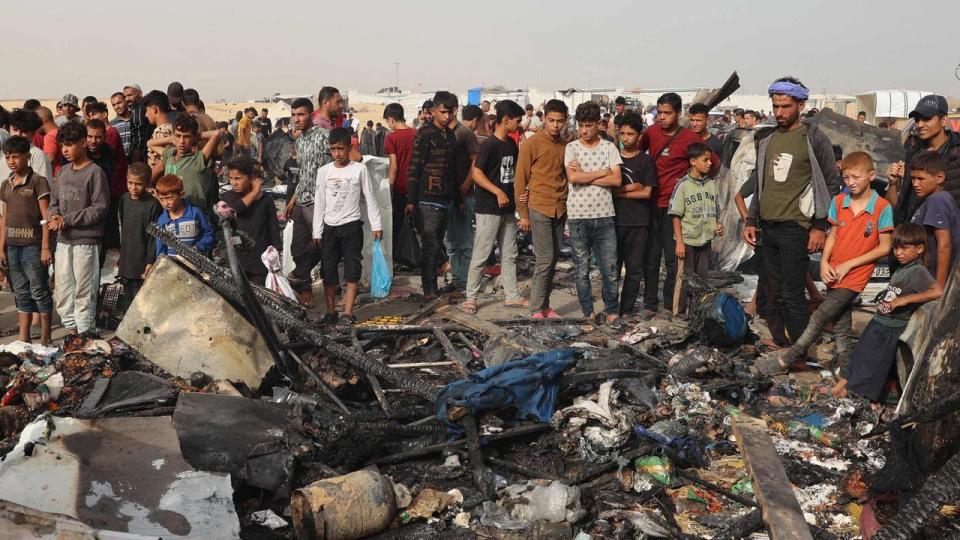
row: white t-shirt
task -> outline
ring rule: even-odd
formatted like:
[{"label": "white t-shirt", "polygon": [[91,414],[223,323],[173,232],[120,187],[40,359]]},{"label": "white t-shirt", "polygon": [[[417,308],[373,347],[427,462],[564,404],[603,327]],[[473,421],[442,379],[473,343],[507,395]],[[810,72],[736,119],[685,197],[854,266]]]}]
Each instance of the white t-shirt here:
[{"label": "white t-shirt", "polygon": [[[607,187],[576,184],[570,183],[567,200],[567,214],[569,219],[591,219],[615,216],[615,208],[613,203],[612,190]],[[595,147],[587,147],[579,139],[566,145],[564,161],[565,166],[574,161],[578,162],[581,171],[588,172],[603,170],[609,170],[622,164],[622,159],[616,145],[601,138]]]},{"label": "white t-shirt", "polygon": [[351,161],[347,166],[340,168],[331,162],[321,167],[317,173],[313,223],[313,238],[318,239],[322,237],[324,225],[337,226],[360,220],[360,199],[361,193],[366,201],[368,219],[372,231],[382,230],[381,218],[366,167],[361,163]]}]

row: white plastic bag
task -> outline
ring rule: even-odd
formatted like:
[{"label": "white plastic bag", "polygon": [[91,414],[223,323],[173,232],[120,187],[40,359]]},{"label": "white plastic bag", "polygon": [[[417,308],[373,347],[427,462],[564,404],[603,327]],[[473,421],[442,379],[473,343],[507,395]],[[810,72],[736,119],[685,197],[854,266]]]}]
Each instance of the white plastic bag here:
[{"label": "white plastic bag", "polygon": [[286,277],[282,273],[282,266],[280,254],[273,246],[268,246],[261,256],[261,260],[267,269],[268,273],[264,286],[269,289],[277,293],[287,297],[294,301],[297,301],[297,296]]}]

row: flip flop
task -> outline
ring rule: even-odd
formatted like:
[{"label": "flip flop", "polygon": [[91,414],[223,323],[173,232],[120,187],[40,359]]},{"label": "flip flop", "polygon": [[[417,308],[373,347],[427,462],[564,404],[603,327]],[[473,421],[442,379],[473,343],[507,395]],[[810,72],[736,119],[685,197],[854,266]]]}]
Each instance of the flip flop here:
[{"label": "flip flop", "polygon": [[775,353],[771,354],[765,354],[757,358],[754,362],[753,367],[757,369],[761,374],[771,377],[778,375],[783,375],[789,372],[788,366],[783,366],[780,362],[780,355]]},{"label": "flip flop", "polygon": [[478,307],[476,302],[472,300],[468,300],[461,304],[460,310],[467,314],[471,315],[475,315],[477,313]]},{"label": "flip flop", "polygon": [[516,300],[510,300],[504,301],[504,306],[514,308],[529,308],[530,304],[527,298],[522,297]]}]

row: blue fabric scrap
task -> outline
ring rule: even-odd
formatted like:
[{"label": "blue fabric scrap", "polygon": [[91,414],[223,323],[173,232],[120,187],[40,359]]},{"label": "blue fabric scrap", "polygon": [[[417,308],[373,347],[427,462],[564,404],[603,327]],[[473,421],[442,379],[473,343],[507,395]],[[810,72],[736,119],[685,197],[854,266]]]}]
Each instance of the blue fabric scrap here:
[{"label": "blue fabric scrap", "polygon": [[559,376],[575,362],[573,350],[566,349],[542,352],[478,371],[468,378],[452,382],[441,390],[436,401],[436,418],[448,426],[448,433],[462,433],[461,426],[447,418],[448,407],[467,407],[473,415],[486,411],[512,407],[516,409],[520,417],[533,417],[542,422],[548,422],[554,413]]}]

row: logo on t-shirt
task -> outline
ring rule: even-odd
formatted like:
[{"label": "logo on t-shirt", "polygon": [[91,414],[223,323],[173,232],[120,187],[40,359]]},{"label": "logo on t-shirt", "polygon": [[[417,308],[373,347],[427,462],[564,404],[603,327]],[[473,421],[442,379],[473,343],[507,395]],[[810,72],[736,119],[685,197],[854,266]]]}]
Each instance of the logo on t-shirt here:
[{"label": "logo on t-shirt", "polygon": [[787,153],[780,153],[774,158],[773,165],[774,180],[778,182],[786,182],[794,156]]},{"label": "logo on t-shirt", "polygon": [[501,160],[500,169],[500,182],[505,184],[514,182],[515,172],[515,161],[513,156],[503,156]]},{"label": "logo on t-shirt", "polygon": [[892,310],[890,307],[890,303],[900,296],[902,288],[891,285],[881,294],[876,306],[877,312],[884,315],[890,314]]}]

